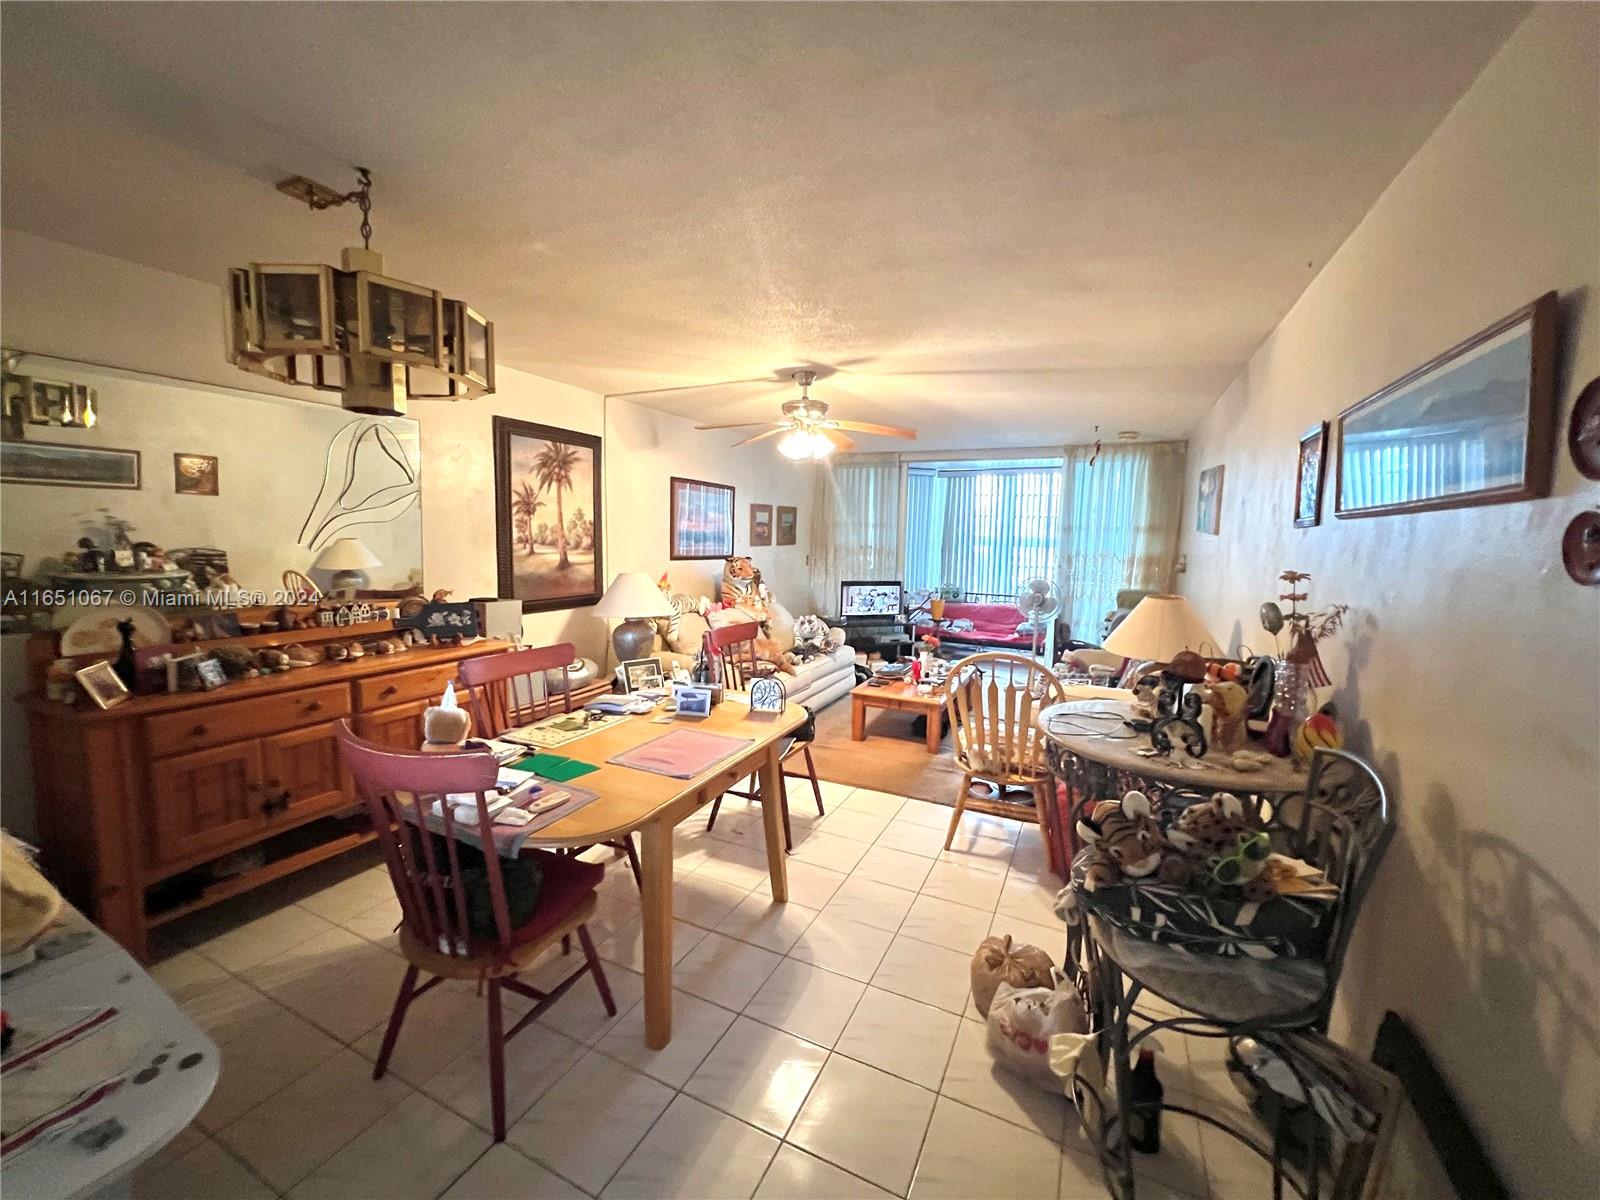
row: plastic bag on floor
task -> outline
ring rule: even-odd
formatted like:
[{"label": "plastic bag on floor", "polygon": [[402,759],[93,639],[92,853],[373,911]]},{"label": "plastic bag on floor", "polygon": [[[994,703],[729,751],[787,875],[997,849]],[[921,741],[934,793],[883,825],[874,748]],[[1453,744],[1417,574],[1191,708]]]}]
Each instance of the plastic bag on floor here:
[{"label": "plastic bag on floor", "polygon": [[971,966],[971,990],[974,1003],[981,1015],[987,1016],[998,986],[1003,982],[1015,988],[1053,987],[1056,975],[1054,962],[1046,952],[1032,945],[1013,945],[1011,936],[985,938],[975,953]]},{"label": "plastic bag on floor", "polygon": [[1050,1063],[1051,1038],[1057,1035],[1088,1032],[1088,1021],[1083,1002],[1076,988],[1069,981],[1061,980],[1052,987],[1015,988],[1002,981],[997,988],[987,1016],[987,1046],[995,1060],[1018,1075],[1049,1091],[1060,1092],[1062,1083]]}]

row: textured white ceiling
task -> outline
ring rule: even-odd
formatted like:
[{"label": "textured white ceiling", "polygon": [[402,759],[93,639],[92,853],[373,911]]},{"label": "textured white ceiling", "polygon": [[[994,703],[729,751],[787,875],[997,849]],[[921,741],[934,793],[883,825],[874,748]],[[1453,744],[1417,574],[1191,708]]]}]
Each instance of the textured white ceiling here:
[{"label": "textured white ceiling", "polygon": [[[230,262],[334,260],[357,224],[351,209],[312,215],[270,187],[291,172],[348,187],[352,162],[375,172],[374,241],[392,272],[464,297],[495,319],[502,362],[705,420],[766,419],[791,392],[786,370],[809,363],[826,376],[813,391],[843,417],[918,425],[926,447],[1045,444],[1084,437],[1094,425],[1170,436],[1188,431],[1524,14],[1525,6],[1436,4],[750,4],[4,4],[2,198],[6,225],[216,282]],[[690,385],[748,378],[786,381],[707,388]]]}]

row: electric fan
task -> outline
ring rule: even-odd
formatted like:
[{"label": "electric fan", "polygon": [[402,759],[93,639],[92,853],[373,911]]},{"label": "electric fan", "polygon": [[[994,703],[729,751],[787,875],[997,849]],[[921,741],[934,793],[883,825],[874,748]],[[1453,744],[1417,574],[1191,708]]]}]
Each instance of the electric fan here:
[{"label": "electric fan", "polygon": [[1016,606],[1026,624],[1018,628],[1018,633],[1029,632],[1032,639],[1032,654],[1036,659],[1042,650],[1048,628],[1046,623],[1060,611],[1061,604],[1059,596],[1053,584],[1044,578],[1034,578],[1025,582],[1017,597]]}]

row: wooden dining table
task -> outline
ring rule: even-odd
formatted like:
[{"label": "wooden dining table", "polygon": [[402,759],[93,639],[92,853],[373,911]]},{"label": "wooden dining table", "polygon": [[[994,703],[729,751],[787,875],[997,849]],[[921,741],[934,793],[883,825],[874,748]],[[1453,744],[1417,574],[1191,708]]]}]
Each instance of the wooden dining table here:
[{"label": "wooden dining table", "polygon": [[[550,752],[599,768],[572,781],[599,797],[538,831],[526,844],[547,848],[596,844],[637,832],[640,836],[641,900],[643,933],[645,1032],[647,1045],[656,1050],[668,1045],[672,1035],[673,831],[679,823],[752,775],[758,776],[762,796],[782,796],[782,741],[807,721],[806,710],[788,703],[780,714],[752,714],[745,704],[727,698],[704,718],[658,722],[653,715],[636,715],[561,745]],[[701,775],[681,780],[608,761],[673,730],[686,728],[749,741],[749,745]],[[761,807],[773,902],[788,901],[782,805],[768,802]]]}]

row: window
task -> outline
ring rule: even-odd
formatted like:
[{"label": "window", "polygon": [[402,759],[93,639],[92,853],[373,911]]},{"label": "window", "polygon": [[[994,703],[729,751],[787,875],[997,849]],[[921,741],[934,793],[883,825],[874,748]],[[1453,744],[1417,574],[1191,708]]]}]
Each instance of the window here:
[{"label": "window", "polygon": [[906,585],[911,590],[953,587],[972,600],[1011,601],[1029,578],[1055,579],[1057,573],[1062,472],[1060,460],[1040,459],[1017,463],[972,461],[910,464],[907,476]]}]

